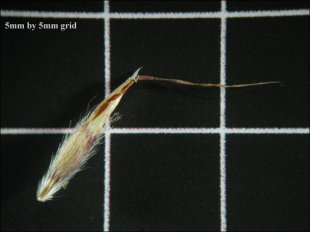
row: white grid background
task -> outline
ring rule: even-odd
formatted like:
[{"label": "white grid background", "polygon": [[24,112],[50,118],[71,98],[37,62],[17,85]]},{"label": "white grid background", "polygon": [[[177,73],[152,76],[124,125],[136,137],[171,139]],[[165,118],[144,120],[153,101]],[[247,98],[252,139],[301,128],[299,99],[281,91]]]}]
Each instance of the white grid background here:
[{"label": "white grid background", "polygon": [[[105,95],[107,96],[110,92],[110,72],[111,68],[110,63],[110,48],[111,44],[110,37],[110,19],[165,19],[169,20],[174,19],[184,19],[207,18],[214,19],[219,18],[221,21],[220,46],[220,84],[226,84],[226,34],[227,20],[230,18],[245,18],[270,17],[309,16],[309,9],[276,10],[252,11],[242,11],[230,12],[226,11],[226,0],[221,0],[221,11],[217,12],[191,12],[185,13],[181,12],[165,13],[120,13],[110,12],[109,1],[104,1],[104,12],[93,13],[89,12],[59,12],[37,11],[29,11],[1,10],[1,17],[51,18],[69,18],[92,19],[104,19],[104,55],[105,59],[104,63],[105,71]],[[219,171],[220,179],[220,231],[227,231],[226,174],[226,134],[309,134],[309,128],[226,128],[226,91],[223,87],[220,92],[220,127],[216,128],[111,128],[108,122],[104,130],[105,136],[105,154],[104,205],[104,220],[103,231],[109,231],[110,227],[110,184],[111,180],[110,175],[110,158],[111,134],[220,134],[220,149],[219,153],[220,163]],[[1,128],[1,135],[36,134],[62,134],[71,133],[73,129],[65,128]]]}]

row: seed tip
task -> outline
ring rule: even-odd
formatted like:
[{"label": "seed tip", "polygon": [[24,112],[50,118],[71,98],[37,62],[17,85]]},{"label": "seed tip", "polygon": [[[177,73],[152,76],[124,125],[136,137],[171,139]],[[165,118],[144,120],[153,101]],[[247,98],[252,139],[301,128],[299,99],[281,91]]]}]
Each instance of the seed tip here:
[{"label": "seed tip", "polygon": [[136,83],[137,81],[139,71],[144,67],[142,66],[140,67],[135,71],[131,77],[132,78],[133,78]]}]

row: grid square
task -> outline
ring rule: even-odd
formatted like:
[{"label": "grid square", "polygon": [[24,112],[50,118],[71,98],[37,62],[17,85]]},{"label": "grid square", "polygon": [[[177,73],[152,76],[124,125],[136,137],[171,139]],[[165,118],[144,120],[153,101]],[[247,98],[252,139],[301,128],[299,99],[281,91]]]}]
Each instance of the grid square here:
[{"label": "grid square", "polygon": [[227,79],[229,83],[251,83],[265,81],[280,81],[282,85],[273,85],[231,90],[227,89],[227,125],[230,127],[309,127],[309,29],[309,21],[307,17],[285,17],[283,18],[260,18],[255,20],[249,19],[228,19],[227,52]]},{"label": "grid square", "polygon": [[252,0],[242,1],[234,0],[232,1],[227,1],[227,7],[229,11],[233,11],[252,10],[287,10],[294,9],[309,8],[309,1],[305,1],[299,0],[298,1],[294,0],[287,0],[283,1],[275,0],[262,1],[256,0]]},{"label": "grid square", "polygon": [[[128,21],[116,20],[111,20],[111,60],[112,90],[125,80],[137,67],[144,66],[141,74],[170,78],[177,78],[194,82],[212,82],[219,83],[219,49],[220,20],[151,20]],[[116,126],[124,127],[217,127],[219,123],[219,90],[178,86],[173,84],[140,82],[134,88],[129,91],[118,109],[123,116]]]},{"label": "grid square", "polygon": [[[48,19],[3,18],[1,28],[2,32],[1,41],[1,127],[68,127],[71,119],[74,124],[86,111],[88,104],[93,97],[97,96],[99,100],[103,99],[104,93],[103,28],[103,20]],[[77,29],[64,31],[56,30],[13,30],[5,29],[4,25],[6,22],[15,23],[36,23],[40,22],[58,24],[73,22],[77,22]]]},{"label": "grid square", "polygon": [[234,231],[309,231],[309,135],[254,135],[250,136],[238,135],[229,135],[227,138],[227,174],[228,218],[228,229]]},{"label": "grid square", "polygon": [[219,230],[219,174],[218,143],[219,137],[215,135],[198,136],[192,135],[113,135],[111,150],[113,154],[111,162],[112,166],[111,180],[111,231],[118,231],[128,230],[133,231],[139,230],[154,231],[188,231],[195,230],[214,231]]},{"label": "grid square", "polygon": [[86,170],[79,173],[71,180],[65,191],[61,190],[52,201],[41,203],[36,200],[36,192],[38,183],[47,169],[50,162],[52,152],[56,151],[59,143],[62,139],[62,136],[54,135],[31,135],[23,136],[11,135],[1,136],[1,231],[97,231],[102,230],[103,218],[102,213],[103,197],[103,183],[102,179],[103,173],[103,147],[98,150],[98,154],[89,160],[86,166]]},{"label": "grid square", "polygon": [[110,3],[112,12],[187,12],[216,11],[220,11],[220,1],[216,1],[211,1],[111,1]]},{"label": "grid square", "polygon": [[80,1],[67,0],[65,1],[56,1],[58,2],[48,0],[40,1],[20,1],[4,0],[6,1],[1,1],[1,9],[10,10],[20,10],[43,11],[66,11],[73,12],[71,11],[92,12],[102,12],[103,10],[103,2],[102,0],[98,0],[86,1],[88,0]]}]

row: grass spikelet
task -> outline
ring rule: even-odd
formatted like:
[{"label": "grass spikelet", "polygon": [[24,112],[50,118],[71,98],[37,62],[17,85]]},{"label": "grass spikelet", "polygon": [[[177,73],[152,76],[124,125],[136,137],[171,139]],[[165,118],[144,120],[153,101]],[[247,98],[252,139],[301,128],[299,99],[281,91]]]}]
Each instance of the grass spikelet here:
[{"label": "grass spikelet", "polygon": [[194,83],[176,79],[168,79],[150,76],[138,76],[139,68],[136,72],[108,96],[91,112],[86,115],[76,126],[72,134],[68,134],[58,149],[55,156],[52,157],[48,170],[39,183],[37,191],[37,200],[43,202],[53,199],[54,194],[61,189],[66,187],[71,178],[84,167],[83,166],[92,155],[94,155],[97,146],[100,142],[103,135],[103,130],[104,126],[125,93],[132,85],[138,81],[159,81],[170,82],[175,84],[195,86],[206,87],[236,87],[242,87],[277,83],[279,82],[266,82],[251,84],[227,85],[204,83]]}]

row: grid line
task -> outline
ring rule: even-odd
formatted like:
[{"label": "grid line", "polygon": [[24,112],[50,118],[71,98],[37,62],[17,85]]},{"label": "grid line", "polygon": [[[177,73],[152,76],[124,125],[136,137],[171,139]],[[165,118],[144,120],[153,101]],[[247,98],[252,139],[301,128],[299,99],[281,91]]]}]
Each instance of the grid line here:
[{"label": "grid line", "polygon": [[[110,134],[220,134],[223,129],[221,128],[206,128],[200,127],[202,128],[110,128]],[[256,128],[230,128],[226,127],[224,130],[225,134],[310,134],[310,128]],[[43,134],[63,134],[72,133],[74,129],[72,128],[1,128],[1,135],[28,135]]]},{"label": "grid line", "polygon": [[[110,123],[108,119],[105,126],[105,137],[104,168],[104,210],[104,216],[103,231],[109,231],[110,223],[110,192],[111,188],[110,184],[111,180],[110,173],[111,175],[111,142]],[[110,73],[111,61],[110,56],[111,58],[110,49],[111,44],[110,41],[110,25],[109,12],[110,10],[109,5],[109,1],[104,1],[104,53],[105,87],[105,96],[107,97],[110,92]]]},{"label": "grid line", "polygon": [[[215,18],[222,18],[222,11],[216,12],[172,12],[166,13],[160,12],[150,12],[146,13],[136,12],[130,12],[126,13],[116,12],[109,13],[109,18],[112,19],[184,19]],[[14,17],[47,18],[65,18],[88,19],[106,19],[106,12],[65,12],[61,11],[57,12],[45,11],[34,11],[12,10],[1,10],[1,17]],[[246,11],[237,11],[225,12],[225,18],[244,18],[267,17],[274,17],[297,16],[309,16],[309,9],[293,9],[291,10],[268,10]]]},{"label": "grid line", "polygon": [[[227,231],[227,213],[226,190],[226,135],[225,131],[226,123],[226,89],[221,87],[220,92],[220,151],[219,155],[220,161],[220,226],[220,231]],[[226,0],[221,0],[221,11],[220,40],[220,84],[226,85],[226,37],[227,33],[226,4]]]}]

